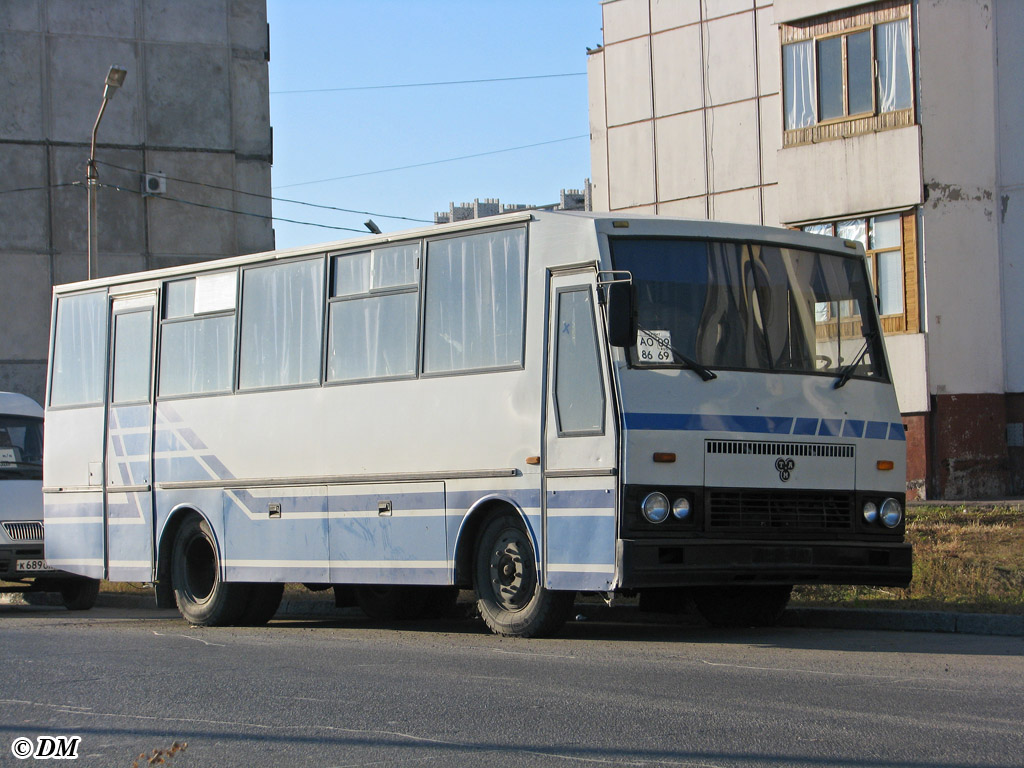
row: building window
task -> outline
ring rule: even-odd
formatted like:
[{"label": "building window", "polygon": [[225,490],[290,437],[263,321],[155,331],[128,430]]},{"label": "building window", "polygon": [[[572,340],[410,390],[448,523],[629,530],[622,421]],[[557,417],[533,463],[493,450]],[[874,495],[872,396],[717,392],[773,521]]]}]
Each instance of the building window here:
[{"label": "building window", "polygon": [[913,124],[912,48],[910,30],[910,5],[904,2],[887,2],[857,12],[819,17],[798,25],[781,24],[785,146]]},{"label": "building window", "polygon": [[[919,328],[917,302],[916,218],[913,211],[875,216],[809,224],[802,227],[804,231],[861,242],[866,252],[868,269],[885,333],[917,332]],[[826,312],[826,308],[815,308],[818,313]]]}]

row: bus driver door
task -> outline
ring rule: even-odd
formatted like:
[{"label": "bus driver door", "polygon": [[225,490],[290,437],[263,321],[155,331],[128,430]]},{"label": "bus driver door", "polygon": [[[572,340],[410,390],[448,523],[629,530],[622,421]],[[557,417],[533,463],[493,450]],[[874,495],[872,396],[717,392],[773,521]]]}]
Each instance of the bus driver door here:
[{"label": "bus driver door", "polygon": [[614,411],[608,377],[608,355],[596,302],[596,271],[592,266],[550,273],[548,289],[548,332],[543,467],[543,539],[545,586],[559,590],[609,591],[615,577],[616,506],[616,464]]},{"label": "bus driver door", "polygon": [[104,527],[106,536],[107,578],[111,580],[148,582],[153,579],[154,532],[152,479],[154,319],[157,293],[153,291],[114,298],[111,305],[111,345],[105,455],[106,496]]}]

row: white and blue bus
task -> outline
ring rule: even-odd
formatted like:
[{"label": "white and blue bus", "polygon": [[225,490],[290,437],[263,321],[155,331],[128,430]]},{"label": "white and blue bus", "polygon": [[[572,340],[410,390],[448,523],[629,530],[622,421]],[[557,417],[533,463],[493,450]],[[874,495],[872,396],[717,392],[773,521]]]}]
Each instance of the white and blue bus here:
[{"label": "white and blue bus", "polygon": [[647,596],[668,604],[690,599],[713,624],[771,623],[785,607],[793,584],[908,585],[912,554],[904,539],[905,441],[862,247],[854,242],[777,229],[656,217],[524,212],[55,287],[43,469],[48,563],[91,578],[155,583],[158,601],[198,625],[265,623],[277,608],[285,582],[334,586],[373,616],[421,616],[445,611],[460,588],[475,590],[480,614],[494,632],[520,636],[551,634],[566,620],[577,592]]}]

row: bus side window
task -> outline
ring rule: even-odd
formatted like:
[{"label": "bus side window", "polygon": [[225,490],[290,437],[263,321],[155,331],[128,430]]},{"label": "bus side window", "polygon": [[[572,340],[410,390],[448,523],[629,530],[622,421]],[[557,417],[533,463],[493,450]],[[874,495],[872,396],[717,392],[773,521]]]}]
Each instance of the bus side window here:
[{"label": "bus side window", "polygon": [[324,259],[318,258],[250,268],[243,272],[239,384],[240,389],[272,387],[319,383],[320,371],[324,284]]},{"label": "bus side window", "polygon": [[161,397],[230,391],[233,359],[237,276],[234,271],[167,282],[164,287],[164,306],[161,335],[158,393]]},{"label": "bus side window", "polygon": [[52,369],[51,406],[80,406],[100,404],[104,399],[107,294],[103,292],[61,297],[58,302]]},{"label": "bus side window", "polygon": [[561,291],[557,298],[556,356],[554,389],[556,412],[560,434],[588,434],[603,433],[603,420],[605,405],[592,300],[589,288]]},{"label": "bus side window", "polygon": [[428,246],[425,296],[424,373],[442,373],[521,366],[523,362],[524,311],[526,255],[526,230],[519,228],[432,241]]},{"label": "bus side window", "polygon": [[333,257],[333,279],[329,314],[327,380],[334,382],[398,377],[415,375],[418,305],[418,269],[420,249],[419,243],[414,243]]}]

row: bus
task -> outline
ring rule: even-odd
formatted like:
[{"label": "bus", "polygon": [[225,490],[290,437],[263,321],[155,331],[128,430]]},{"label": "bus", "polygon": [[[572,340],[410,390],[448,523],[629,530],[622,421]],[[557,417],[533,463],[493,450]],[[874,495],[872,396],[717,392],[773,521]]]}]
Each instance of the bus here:
[{"label": "bus", "polygon": [[54,569],[45,562],[44,543],[42,477],[44,412],[37,402],[22,393],[0,392],[0,592],[60,592],[62,604],[70,610],[88,610],[96,603],[100,582]]},{"label": "bus", "polygon": [[644,216],[527,211],[316,246],[244,256],[54,287],[43,482],[49,563],[92,578],[154,583],[158,605],[176,608],[193,625],[263,624],[275,613],[285,583],[334,586],[337,600],[383,618],[441,615],[462,589],[474,590],[479,614],[493,632],[513,636],[549,636],[563,625],[578,593],[647,598],[665,606],[691,601],[712,624],[770,624],[780,616],[794,584],[908,585],[912,551],[904,541],[905,440],[863,248],[851,241],[773,228]]}]

